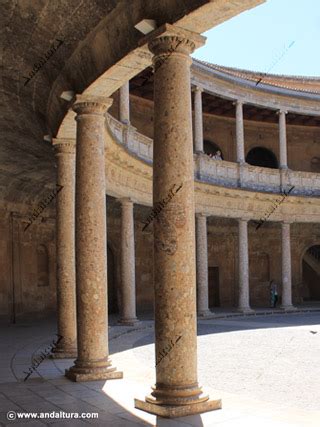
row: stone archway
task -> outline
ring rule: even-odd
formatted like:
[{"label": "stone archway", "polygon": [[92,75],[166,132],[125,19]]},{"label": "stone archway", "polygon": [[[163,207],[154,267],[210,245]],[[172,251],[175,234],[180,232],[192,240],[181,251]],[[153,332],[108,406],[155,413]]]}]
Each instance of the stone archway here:
[{"label": "stone archway", "polygon": [[117,313],[119,312],[118,301],[116,281],[115,259],[114,254],[111,248],[108,243],[107,248],[107,269],[108,291],[108,314],[112,314]]},{"label": "stone archway", "polygon": [[320,244],[309,247],[304,253],[302,260],[302,296],[304,301],[320,301]]},{"label": "stone archway", "polygon": [[256,147],[251,149],[248,153],[246,157],[246,162],[251,165],[269,168],[273,168],[277,169],[278,167],[278,161],[274,153],[270,150],[264,147]]}]

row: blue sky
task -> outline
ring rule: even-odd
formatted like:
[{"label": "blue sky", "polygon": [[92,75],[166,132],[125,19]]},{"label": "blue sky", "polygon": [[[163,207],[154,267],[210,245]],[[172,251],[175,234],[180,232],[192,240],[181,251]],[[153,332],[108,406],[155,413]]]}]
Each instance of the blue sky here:
[{"label": "blue sky", "polygon": [[214,28],[203,34],[207,37],[206,45],[195,52],[192,57],[212,63],[256,71],[291,75],[320,76],[320,0],[268,0],[263,4],[245,12]]}]

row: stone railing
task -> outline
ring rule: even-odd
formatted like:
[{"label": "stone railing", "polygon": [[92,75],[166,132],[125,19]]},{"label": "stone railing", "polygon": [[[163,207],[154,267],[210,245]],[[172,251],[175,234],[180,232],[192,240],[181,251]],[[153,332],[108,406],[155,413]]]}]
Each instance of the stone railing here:
[{"label": "stone railing", "polygon": [[153,140],[147,137],[136,131],[136,128],[130,125],[126,125],[119,122],[115,118],[108,114],[107,115],[107,123],[111,131],[117,142],[125,147],[132,153],[141,158],[145,160],[149,163],[152,163],[153,155]]},{"label": "stone railing", "polygon": [[[299,195],[315,197],[320,197],[320,174],[316,173],[287,170],[272,169],[268,168],[254,166],[246,164],[241,166],[233,162],[213,160],[204,154],[194,154],[195,172],[195,179],[204,182],[231,188],[241,188],[245,189],[275,193],[280,193],[284,190],[288,190],[295,186],[290,192],[291,195]],[[153,140],[141,134],[132,126],[128,125],[124,125],[108,114],[107,115],[107,123],[116,141],[127,149],[132,154],[146,161],[151,164],[153,157]]]}]

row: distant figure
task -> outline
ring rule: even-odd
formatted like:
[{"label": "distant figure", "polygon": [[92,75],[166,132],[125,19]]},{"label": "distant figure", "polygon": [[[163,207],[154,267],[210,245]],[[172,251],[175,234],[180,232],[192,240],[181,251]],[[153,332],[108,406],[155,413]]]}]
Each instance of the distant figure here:
[{"label": "distant figure", "polygon": [[222,154],[220,150],[219,149],[213,157],[215,160],[222,160]]},{"label": "distant figure", "polygon": [[212,153],[210,153],[208,154],[209,158],[213,158],[214,157]]},{"label": "distant figure", "polygon": [[270,285],[271,302],[271,306],[272,308],[276,308],[276,307],[278,300],[277,284],[273,281],[275,280],[271,280]]}]

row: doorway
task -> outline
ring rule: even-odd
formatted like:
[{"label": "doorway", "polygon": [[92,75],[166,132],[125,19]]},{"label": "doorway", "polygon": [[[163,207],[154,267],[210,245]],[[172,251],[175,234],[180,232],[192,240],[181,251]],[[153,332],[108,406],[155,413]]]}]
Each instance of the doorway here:
[{"label": "doorway", "polygon": [[303,257],[302,264],[302,286],[303,284],[302,292],[302,296],[304,301],[320,301],[320,245],[316,245],[309,248],[305,253]]},{"label": "doorway", "polygon": [[208,276],[209,298],[209,308],[216,307],[220,307],[220,295],[219,274],[219,267],[209,267],[208,272]]},{"label": "doorway", "polygon": [[119,311],[118,307],[118,303],[116,283],[115,276],[115,262],[113,253],[111,249],[108,244],[107,249],[107,272],[108,294],[108,313],[111,314],[118,313]]}]

